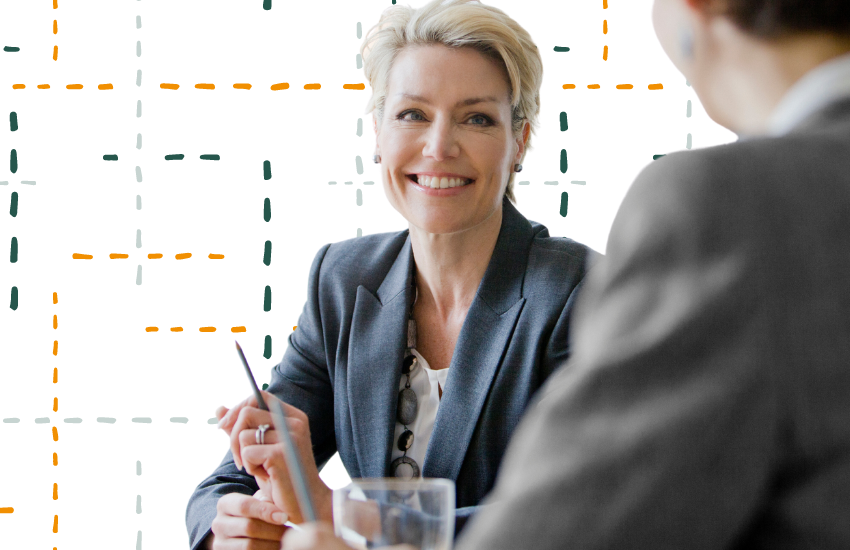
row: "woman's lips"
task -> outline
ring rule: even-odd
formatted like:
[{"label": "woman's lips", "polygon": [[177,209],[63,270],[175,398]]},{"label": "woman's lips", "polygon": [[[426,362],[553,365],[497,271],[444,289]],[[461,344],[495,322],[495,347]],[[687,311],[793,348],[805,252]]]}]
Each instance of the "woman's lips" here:
[{"label": "woman's lips", "polygon": [[406,176],[407,182],[420,192],[433,196],[452,196],[460,194],[466,189],[475,184],[475,180],[472,180],[471,183],[460,185],[455,187],[437,188],[422,185],[412,179],[411,176]]}]

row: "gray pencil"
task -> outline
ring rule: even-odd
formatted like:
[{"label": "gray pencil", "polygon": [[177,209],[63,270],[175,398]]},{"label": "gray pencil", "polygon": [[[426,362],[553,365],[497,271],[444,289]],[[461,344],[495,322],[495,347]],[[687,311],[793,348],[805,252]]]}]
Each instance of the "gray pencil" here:
[{"label": "gray pencil", "polygon": [[316,522],[315,510],[305,477],[303,467],[297,451],[288,429],[285,412],[277,401],[273,400],[271,404],[272,419],[276,431],[280,434],[290,478],[294,486],[297,498],[304,520],[308,522]]}]

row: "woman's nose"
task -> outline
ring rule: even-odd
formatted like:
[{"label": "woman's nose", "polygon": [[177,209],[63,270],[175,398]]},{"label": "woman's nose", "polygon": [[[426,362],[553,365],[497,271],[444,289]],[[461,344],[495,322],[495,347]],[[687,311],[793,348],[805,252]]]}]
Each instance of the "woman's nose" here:
[{"label": "woman's nose", "polygon": [[449,120],[443,120],[434,122],[429,129],[426,136],[426,141],[423,152],[425,156],[431,157],[438,161],[459,156],[459,146],[453,123]]}]

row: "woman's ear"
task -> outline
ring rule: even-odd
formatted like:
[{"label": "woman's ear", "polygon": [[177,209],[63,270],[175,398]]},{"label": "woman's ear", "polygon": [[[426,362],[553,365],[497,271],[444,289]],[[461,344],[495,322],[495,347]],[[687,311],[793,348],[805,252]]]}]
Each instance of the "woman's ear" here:
[{"label": "woman's ear", "polygon": [[531,126],[530,122],[525,118],[523,125],[520,136],[516,140],[517,145],[518,149],[516,156],[516,162],[520,162],[524,155],[527,143],[530,136]]}]

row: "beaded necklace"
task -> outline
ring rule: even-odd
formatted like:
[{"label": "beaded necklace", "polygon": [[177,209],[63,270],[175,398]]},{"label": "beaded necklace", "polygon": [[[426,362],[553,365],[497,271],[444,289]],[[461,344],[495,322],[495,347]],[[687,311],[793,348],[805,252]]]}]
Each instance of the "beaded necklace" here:
[{"label": "beaded necklace", "polygon": [[405,387],[399,391],[397,406],[397,421],[403,425],[405,429],[396,443],[398,449],[405,454],[391,462],[391,474],[395,477],[408,479],[420,477],[420,467],[414,459],[406,455],[414,440],[414,434],[408,427],[416,418],[418,411],[418,403],[416,394],[410,387],[410,374],[417,366],[418,360],[411,350],[417,346],[417,326],[413,314],[413,308],[418,298],[418,290],[416,283],[414,270],[413,281],[415,293],[414,299],[411,305],[407,326],[407,339],[405,355],[402,364],[402,373],[406,378]]}]

